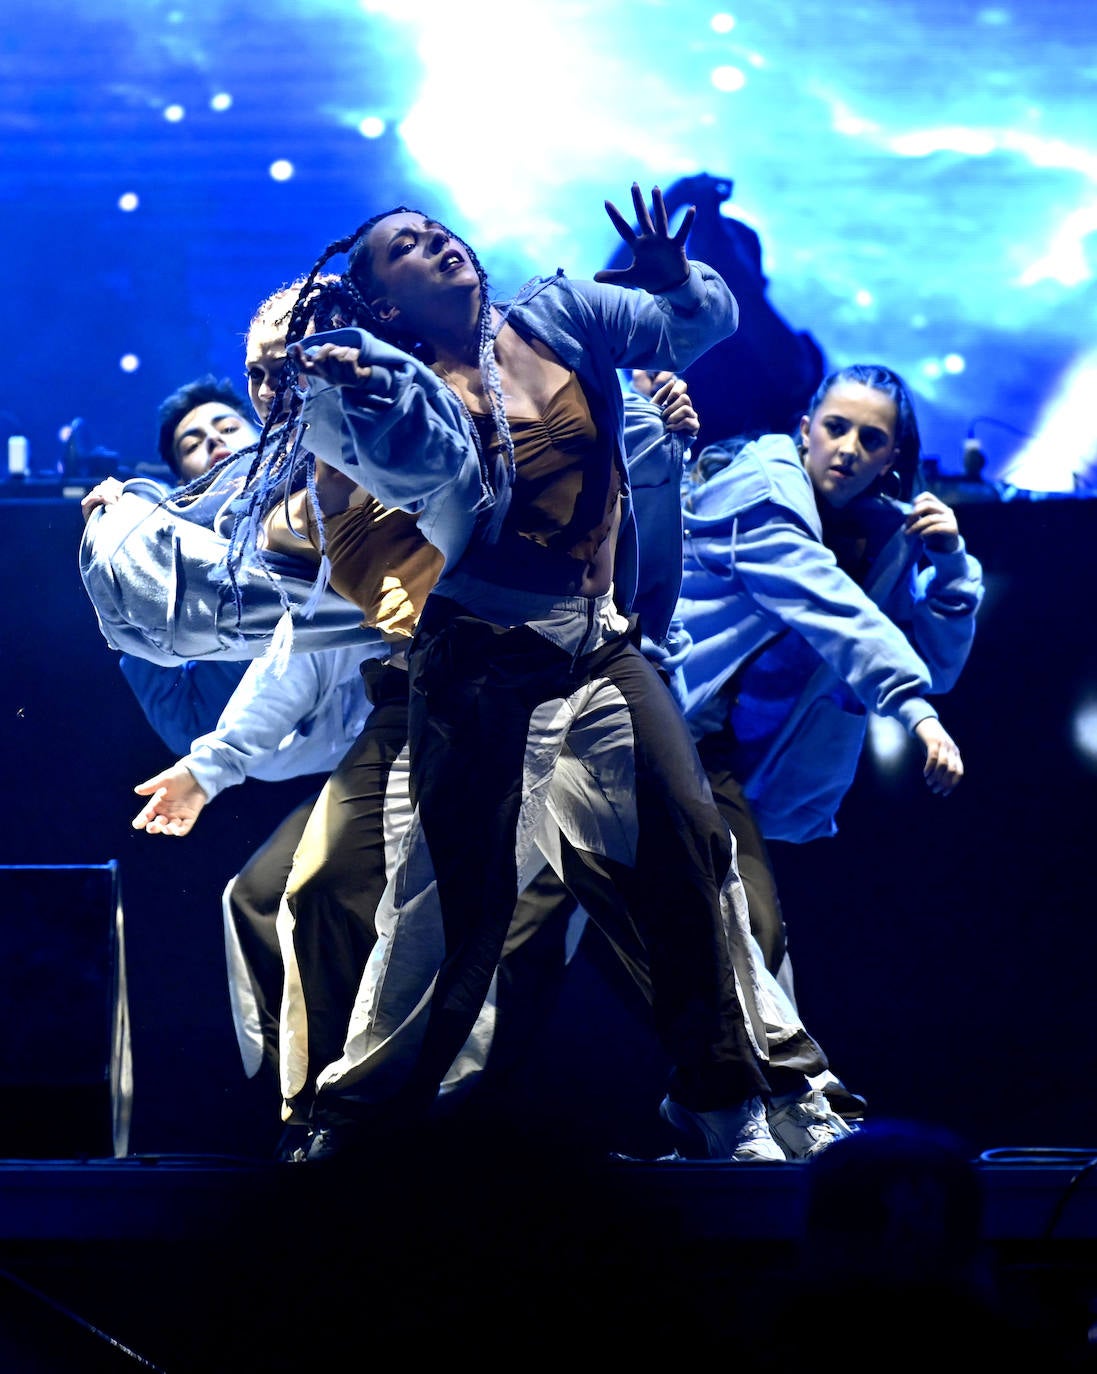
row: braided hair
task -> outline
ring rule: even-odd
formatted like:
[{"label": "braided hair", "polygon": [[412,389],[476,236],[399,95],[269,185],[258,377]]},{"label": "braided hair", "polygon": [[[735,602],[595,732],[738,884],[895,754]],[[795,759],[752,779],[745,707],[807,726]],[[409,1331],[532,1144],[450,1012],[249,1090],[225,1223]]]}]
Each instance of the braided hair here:
[{"label": "braided hair", "polygon": [[[330,576],[323,521],[315,486],[315,462],[302,444],[305,428],[302,419],[304,393],[298,385],[298,370],[289,355],[290,346],[303,340],[309,332],[348,326],[363,328],[429,366],[435,359],[428,342],[403,330],[399,322],[382,320],[369,302],[375,291],[369,235],[377,224],[395,214],[426,214],[401,204],[370,217],[349,234],[330,243],[303,278],[286,327],[287,359],[237,505],[226,559],[228,576],[239,598],[236,570],[247,555],[264,565],[259,533],[261,522],[278,498],[286,502],[304,484],[319,537],[320,567],[312,596],[300,613],[307,616]],[[479,459],[484,506],[492,509],[486,537],[496,538],[508,505],[515,469],[514,446],[504,406],[502,382],[494,352],[494,333],[487,275],[473,250],[458,236],[440,226],[467,254],[479,280],[478,360],[481,379],[498,437],[502,462],[488,462],[476,427],[459,397]],[[330,261],[341,254],[347,257],[347,268],[337,279],[321,274]]]},{"label": "braided hair", "polygon": [[[504,403],[502,382],[495,353],[490,294],[487,275],[473,249],[444,225],[439,225],[442,231],[463,248],[478,277],[480,301],[478,329],[478,363],[484,394],[488,401],[505,465],[505,471],[493,472],[482,447],[478,431],[458,393],[479,458],[486,505],[495,507],[487,532],[489,538],[496,538],[509,501],[510,488],[515,478],[515,460],[514,447]],[[428,365],[435,360],[427,342],[410,334],[396,321],[383,321],[368,302],[378,286],[373,274],[369,234],[377,223],[395,214],[417,214],[427,219],[426,213],[401,205],[371,217],[358,231],[356,241],[348,254],[348,265],[344,277],[345,289],[354,306],[356,323]]]},{"label": "braided hair", "polygon": [[[259,535],[262,519],[280,499],[286,508],[286,528],[305,542],[310,536],[296,532],[289,511],[290,498],[305,486],[313,525],[318,532],[320,564],[313,592],[301,613],[307,617],[326,585],[330,574],[323,518],[316,489],[315,464],[302,444],[306,426],[300,421],[304,397],[298,386],[298,369],[288,351],[291,344],[304,338],[311,328],[322,331],[344,324],[349,311],[340,275],[320,273],[327,260],[352,240],[342,240],[329,247],[306,276],[265,298],[253,317],[253,324],[266,312],[269,326],[285,321],[286,358],[249,467],[234,505],[234,520],[225,559],[225,572],[240,605],[237,569],[248,555],[261,567],[266,566]],[[297,289],[291,306],[275,316],[270,311],[288,291]]]}]

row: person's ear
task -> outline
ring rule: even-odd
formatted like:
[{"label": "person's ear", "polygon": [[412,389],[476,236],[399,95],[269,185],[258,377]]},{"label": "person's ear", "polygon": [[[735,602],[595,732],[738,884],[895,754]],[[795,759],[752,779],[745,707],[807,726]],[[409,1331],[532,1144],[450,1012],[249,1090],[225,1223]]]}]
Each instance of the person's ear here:
[{"label": "person's ear", "polygon": [[800,441],[803,448],[807,448],[810,429],[810,418],[807,414],[801,417],[799,428]]},{"label": "person's ear", "polygon": [[899,500],[903,498],[903,478],[896,465],[898,455],[879,474],[874,485],[876,490],[881,494]]},{"label": "person's ear", "polygon": [[381,297],[371,302],[371,308],[377,317],[384,323],[391,323],[399,313],[397,306],[387,298]]}]

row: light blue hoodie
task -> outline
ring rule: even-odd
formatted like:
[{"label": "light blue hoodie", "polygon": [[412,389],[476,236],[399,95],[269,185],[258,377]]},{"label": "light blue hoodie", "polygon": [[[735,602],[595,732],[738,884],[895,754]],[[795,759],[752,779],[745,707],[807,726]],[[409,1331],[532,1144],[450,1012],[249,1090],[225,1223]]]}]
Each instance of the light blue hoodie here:
[{"label": "light blue hoodie", "polygon": [[[693,641],[673,683],[696,738],[731,724],[739,737],[751,736],[755,747],[749,776],[740,778],[766,838],[800,842],[836,833],[835,811],[852,781],[864,740],[867,710],[896,719],[911,733],[920,720],[938,715],[926,697],[950,690],[969,656],[983,587],[981,566],[961,544],[954,553],[934,553],[902,531],[902,516],[910,507],[878,497],[895,511],[896,531],[878,553],[864,588],[842,570],[826,544],[812,485],[790,436],[769,434],[747,445],[708,481],[694,488],[684,517],[685,551],[682,592],[677,611]],[[769,719],[757,718],[765,704],[755,694],[752,720],[728,714],[736,709],[721,690],[749,661],[752,674],[763,668],[780,694]]]}]

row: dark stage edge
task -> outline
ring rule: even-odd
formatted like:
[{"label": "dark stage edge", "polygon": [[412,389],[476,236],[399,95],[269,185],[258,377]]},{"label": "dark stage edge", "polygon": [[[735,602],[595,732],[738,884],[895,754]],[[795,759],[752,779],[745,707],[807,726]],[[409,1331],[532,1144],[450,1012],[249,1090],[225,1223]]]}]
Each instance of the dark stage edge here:
[{"label": "dark stage edge", "polygon": [[[322,1199],[335,1176],[335,1165],[291,1165],[233,1156],[152,1154],[117,1158],[0,1160],[0,1241],[194,1240],[225,1226],[232,1215]],[[707,1240],[799,1241],[803,1226],[807,1166],[799,1163],[738,1165],[685,1161],[609,1160],[598,1174],[618,1202],[656,1210],[684,1233]],[[1054,1151],[1027,1160],[1021,1150],[1009,1161],[976,1161],[984,1199],[984,1234],[987,1241],[1097,1241],[1097,1154],[1080,1160]],[[543,1187],[542,1162],[532,1163],[525,1180],[533,1194]],[[337,1188],[344,1191],[350,1166],[340,1164]],[[359,1204],[369,1208],[364,1177]],[[515,1161],[511,1172],[521,1181],[521,1160]],[[557,1184],[566,1184],[566,1169]]]},{"label": "dark stage edge", "polygon": [[[568,1160],[423,1157],[298,1166],[226,1156],[157,1154],[107,1158],[0,1161],[0,1369],[6,1374],[291,1374],[334,1374],[366,1368],[380,1347],[439,1357],[487,1339],[555,1363],[593,1352],[629,1365],[697,1358],[726,1334],[730,1350],[763,1374],[773,1303],[787,1299],[802,1241],[810,1166],[602,1160],[594,1169]],[[984,1238],[1010,1309],[1039,1338],[1042,1371],[1096,1370],[1090,1342],[1097,1288],[1097,1170],[1069,1158],[977,1163],[984,1205]],[[817,1342],[828,1314],[804,1305],[805,1336]],[[872,1340],[858,1317],[837,1337],[842,1345]],[[867,1348],[868,1364],[842,1356],[841,1367],[888,1368]],[[1032,1348],[1025,1345],[1017,1366],[1032,1371]],[[1013,1367],[996,1357],[995,1371]]]}]

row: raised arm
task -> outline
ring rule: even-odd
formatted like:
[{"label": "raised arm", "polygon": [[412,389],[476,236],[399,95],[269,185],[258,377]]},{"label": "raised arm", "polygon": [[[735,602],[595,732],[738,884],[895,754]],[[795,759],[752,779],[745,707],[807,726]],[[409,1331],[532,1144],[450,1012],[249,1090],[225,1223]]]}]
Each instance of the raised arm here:
[{"label": "raised arm", "polygon": [[655,186],[652,191],[652,208],[650,213],[637,182],[633,182],[631,190],[639,234],[608,199],[604,205],[608,215],[632,254],[632,262],[622,269],[604,269],[594,274],[594,280],[599,283],[638,288],[656,294],[673,291],[685,283],[691,273],[685,246],[696,211],[692,205],[688,208],[676,233],[672,237],[669,232],[668,217],[660,188]]}]

